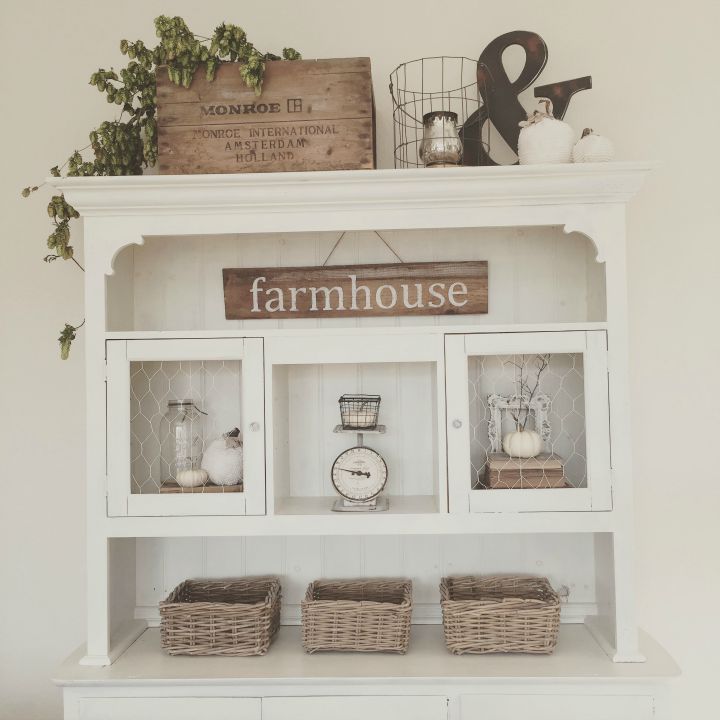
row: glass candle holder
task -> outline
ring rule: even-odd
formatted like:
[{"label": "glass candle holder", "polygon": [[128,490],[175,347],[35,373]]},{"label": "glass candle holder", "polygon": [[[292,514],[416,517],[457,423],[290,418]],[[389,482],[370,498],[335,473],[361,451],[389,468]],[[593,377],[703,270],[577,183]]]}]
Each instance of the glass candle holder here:
[{"label": "glass candle holder", "polygon": [[458,118],[457,113],[446,111],[435,111],[427,113],[423,116],[423,138],[419,151],[420,158],[426,167],[435,167],[456,166],[461,164],[463,147],[458,132],[457,122]]}]

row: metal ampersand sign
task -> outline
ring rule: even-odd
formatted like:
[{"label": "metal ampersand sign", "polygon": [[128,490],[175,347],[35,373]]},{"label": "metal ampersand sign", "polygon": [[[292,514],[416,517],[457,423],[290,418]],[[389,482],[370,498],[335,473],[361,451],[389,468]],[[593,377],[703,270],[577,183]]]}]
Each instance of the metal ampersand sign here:
[{"label": "metal ampersand sign", "polygon": [[[461,137],[464,147],[464,165],[496,164],[480,141],[482,128],[488,120],[512,150],[517,151],[520,128],[519,123],[527,118],[527,114],[517,96],[531,86],[541,73],[548,61],[548,48],[544,41],[537,33],[518,30],[501,35],[488,44],[479,57],[477,68],[478,89],[483,100],[483,106],[469,117],[461,129]],[[591,75],[573,79],[536,87],[534,91],[535,97],[547,97],[552,101],[554,116],[559,119],[563,119],[573,94],[592,87]],[[525,65],[515,81],[510,81],[501,59],[505,50],[514,45],[522,47],[526,55]]]}]

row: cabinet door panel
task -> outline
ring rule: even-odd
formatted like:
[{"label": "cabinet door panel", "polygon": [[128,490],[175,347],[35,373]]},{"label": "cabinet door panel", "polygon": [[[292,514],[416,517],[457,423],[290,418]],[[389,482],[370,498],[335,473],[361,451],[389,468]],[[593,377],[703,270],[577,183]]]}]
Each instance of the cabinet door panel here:
[{"label": "cabinet door panel", "polygon": [[[502,333],[451,335],[445,337],[449,496],[451,512],[605,511],[612,508],[606,333],[601,331]],[[541,437],[541,452],[530,458],[508,457],[503,438],[519,428],[536,431]]]},{"label": "cabinet door panel", "polygon": [[342,696],[340,697],[311,697],[267,698],[263,700],[263,720],[297,720],[301,718],[311,718],[315,720],[398,720],[447,720],[447,698],[436,696]]},{"label": "cabinet door panel", "polygon": [[[265,464],[263,340],[258,338],[208,339],[138,340],[112,340],[107,342],[107,463],[109,516],[176,516],[265,514]],[[197,469],[209,446],[234,427],[240,428],[242,438],[242,483],[228,486],[212,484],[212,479],[204,486],[190,489],[178,487],[173,481],[179,441],[183,442],[185,465],[192,458],[192,468]],[[183,412],[173,408],[190,399],[197,410],[185,414],[189,438],[181,434],[176,441],[172,425]]]},{"label": "cabinet door panel", "polygon": [[651,720],[653,716],[653,698],[648,696],[536,695],[477,695],[461,697],[461,720],[516,720],[520,718],[531,717],[535,720]]},{"label": "cabinet door panel", "polygon": [[84,698],[79,701],[79,720],[197,720],[201,718],[205,720],[261,720],[261,700],[254,698],[200,698],[196,697],[174,698]]}]

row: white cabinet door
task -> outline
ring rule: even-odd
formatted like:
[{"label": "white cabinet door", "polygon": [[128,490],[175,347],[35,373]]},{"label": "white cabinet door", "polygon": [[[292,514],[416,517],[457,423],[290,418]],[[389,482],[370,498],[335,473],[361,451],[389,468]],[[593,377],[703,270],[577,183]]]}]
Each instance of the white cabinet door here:
[{"label": "white cabinet door", "polygon": [[[604,511],[612,508],[606,333],[602,331],[571,331],[565,332],[502,333],[446,335],[446,390],[448,467],[450,512]],[[502,446],[502,436],[517,428],[518,410],[520,422],[529,414],[526,428],[537,430],[543,437],[542,455],[530,460],[509,459]]]},{"label": "white cabinet door", "polygon": [[534,720],[653,720],[653,698],[649,696],[567,695],[515,695],[466,695],[461,698],[461,711],[460,720],[516,720],[530,717]]},{"label": "white cabinet door", "polygon": [[[234,339],[111,340],[107,342],[107,464],[109,516],[233,515],[265,514],[265,453],[263,340],[257,338]],[[243,484],[227,488],[209,485],[200,492],[168,492],[172,438],[165,417],[169,402],[190,399],[204,415],[197,441],[203,453],[211,442],[235,427],[240,429],[243,441]]]},{"label": "white cabinet door", "polygon": [[261,700],[256,698],[204,698],[194,697],[172,698],[148,698],[84,698],[79,701],[79,720],[261,720]]},{"label": "white cabinet door", "polygon": [[337,697],[300,697],[264,698],[262,709],[263,720],[298,720],[308,718],[318,720],[448,720],[448,703],[446,697],[434,696],[339,696]]}]

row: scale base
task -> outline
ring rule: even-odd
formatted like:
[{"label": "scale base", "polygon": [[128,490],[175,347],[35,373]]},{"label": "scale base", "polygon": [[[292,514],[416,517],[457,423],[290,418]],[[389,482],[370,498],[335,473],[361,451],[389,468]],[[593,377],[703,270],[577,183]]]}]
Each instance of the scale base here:
[{"label": "scale base", "polygon": [[380,496],[369,502],[353,502],[340,498],[336,499],[332,507],[332,511],[339,512],[376,512],[387,511],[389,508],[389,499],[385,496]]}]

